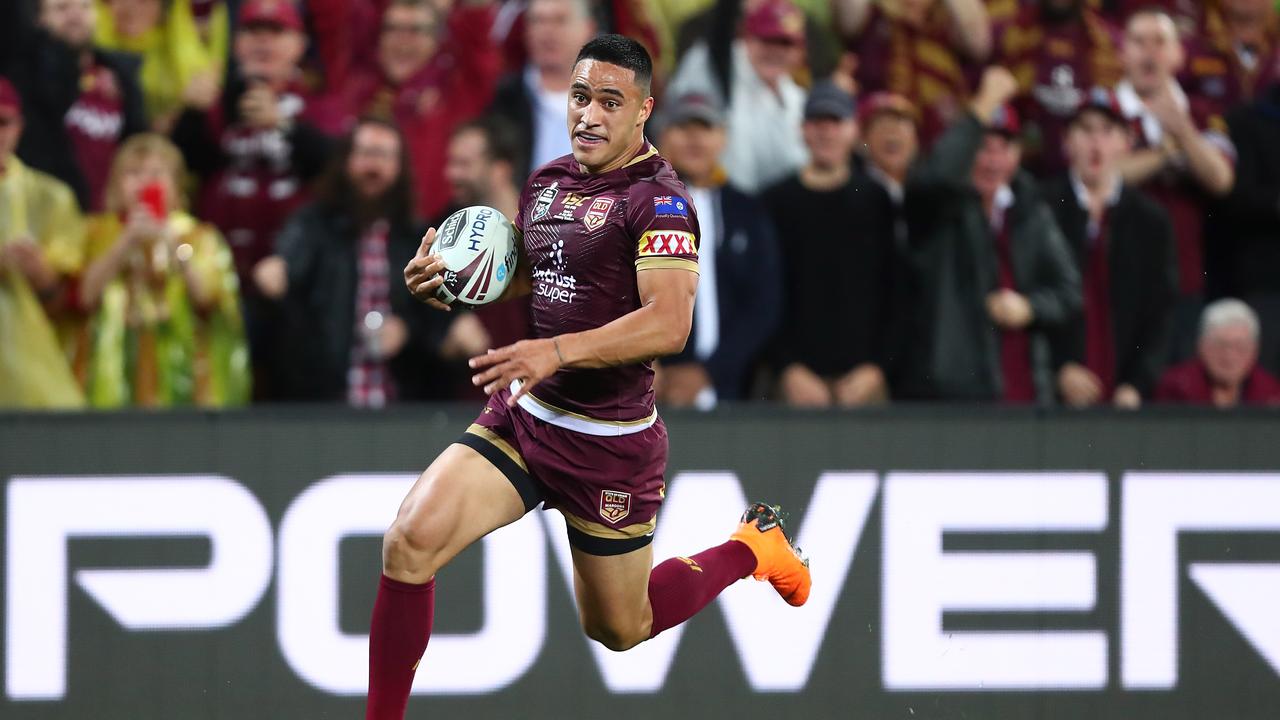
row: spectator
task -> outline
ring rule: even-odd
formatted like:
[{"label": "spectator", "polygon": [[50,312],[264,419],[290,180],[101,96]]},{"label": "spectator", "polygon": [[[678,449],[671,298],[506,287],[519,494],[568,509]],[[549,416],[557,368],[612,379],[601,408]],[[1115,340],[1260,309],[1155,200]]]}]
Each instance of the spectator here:
[{"label": "spectator", "polygon": [[1135,151],[1122,161],[1121,170],[1125,182],[1143,189],[1169,213],[1175,233],[1179,275],[1179,291],[1169,348],[1171,361],[1179,361],[1192,354],[1205,285],[1203,219],[1211,197],[1221,197],[1229,192],[1234,182],[1234,152],[1223,121],[1207,104],[1187,97],[1174,78],[1185,57],[1173,20],[1161,11],[1142,11],[1131,16],[1126,27],[1123,54],[1126,77],[1116,88],[1116,96],[1127,119],[1135,125]]},{"label": "spectator", "polygon": [[1280,84],[1275,84],[1255,102],[1236,109],[1228,118],[1232,140],[1237,149],[1236,182],[1232,191],[1213,215],[1216,224],[1211,232],[1219,251],[1221,274],[1219,292],[1225,290],[1242,298],[1259,313],[1261,324],[1260,364],[1274,374],[1280,374],[1280,271],[1280,243],[1275,242],[1280,235]]},{"label": "spectator", "polygon": [[25,3],[14,0],[0,3],[0,71],[10,76],[25,102],[26,122],[17,154],[31,167],[56,177],[73,188],[81,210],[100,212],[111,159],[123,138],[147,128],[138,81],[138,62],[130,56],[101,49],[93,45],[96,8],[91,0],[40,0],[38,26],[23,14]]},{"label": "spectator", "polygon": [[719,401],[743,400],[753,370],[768,340],[776,331],[781,312],[782,279],[779,273],[759,271],[780,266],[780,256],[772,223],[753,198],[734,188],[718,162],[726,141],[723,114],[709,96],[687,95],[673,99],[662,117],[659,145],[689,190],[687,200],[699,209],[699,281],[692,330],[683,353],[663,360],[658,400],[672,406],[712,407]]},{"label": "spectator", "polygon": [[1196,358],[1169,369],[1162,377],[1155,393],[1155,402],[1204,405],[1225,408],[1243,405],[1280,405],[1280,381],[1257,365],[1260,327],[1257,316],[1245,303],[1234,299],[1223,299],[1206,306],[1202,318]]},{"label": "spectator", "polygon": [[[467,121],[457,128],[449,145],[445,175],[451,189],[450,207],[431,225],[438,227],[455,211],[474,205],[485,205],[497,209],[507,218],[517,218],[520,190],[515,181],[516,168],[522,166],[523,156],[517,145],[514,129],[499,117]],[[473,312],[460,315],[450,328],[450,336],[444,341],[442,354],[459,359],[466,359],[491,347],[503,347],[529,337],[530,297],[524,297],[480,307]],[[459,374],[463,386],[475,390],[469,379],[471,373],[463,371]]]},{"label": "spectator", "polygon": [[415,202],[422,215],[430,218],[443,210],[448,200],[443,170],[449,138],[457,125],[480,114],[491,102],[501,66],[501,54],[489,35],[495,13],[492,0],[462,0],[444,15],[430,0],[392,0],[384,13],[378,44],[378,67],[355,78],[347,89],[348,106],[367,116],[383,117],[394,121],[408,140],[413,175],[417,181]]},{"label": "spectator", "polygon": [[521,186],[533,169],[571,152],[567,131],[568,96],[572,71],[578,51],[597,32],[587,0],[531,0],[526,11],[524,41],[527,47],[528,63],[520,72],[508,75],[499,82],[490,112],[503,117],[518,130],[520,146],[527,149],[526,162],[517,168],[516,179]]},{"label": "spectator", "polygon": [[831,84],[816,85],[806,104],[803,134],[811,159],[800,171],[769,190],[761,197],[777,228],[784,272],[784,315],[780,333],[774,342],[774,359],[779,370],[779,393],[787,404],[806,407],[853,406],[883,403],[889,399],[887,349],[892,238],[888,200],[878,185],[854,173],[851,156],[858,136],[851,97]]},{"label": "spectator", "polygon": [[218,231],[183,212],[179,189],[184,170],[180,152],[162,136],[141,133],[125,142],[114,160],[107,188],[105,213],[91,218],[88,231],[87,264],[81,287],[81,302],[93,315],[84,331],[91,340],[89,362],[84,382],[90,404],[96,407],[199,405],[209,407],[245,404],[249,395],[248,356],[243,337],[237,283],[230,252]]},{"label": "spectator", "polygon": [[985,6],[981,0],[906,0],[890,3],[867,0],[833,0],[837,24],[857,57],[856,78],[859,91],[865,93],[886,90],[909,97],[924,113],[923,136],[928,143],[961,114],[968,91],[965,66],[983,64],[992,53],[992,32]]},{"label": "spectator", "polygon": [[1084,311],[1053,337],[1060,395],[1067,406],[1080,407],[1109,403],[1122,408],[1137,408],[1152,391],[1164,364],[1172,303],[1176,290],[1175,242],[1169,217],[1159,205],[1123,181],[1119,169],[1129,151],[1131,136],[1123,111],[1113,92],[1101,87],[1091,92],[1067,130],[1066,145],[1070,173],[1047,190],[1046,196],[1069,243],[1083,279]]},{"label": "spectator", "polygon": [[[167,134],[184,104],[184,98],[191,94],[204,95],[217,94],[210,89],[220,84],[228,56],[229,20],[225,5],[218,4],[203,22],[204,32],[192,12],[192,2],[177,0],[95,0],[99,7],[95,37],[100,46],[141,56],[140,80],[147,118],[154,130]],[[271,0],[285,4],[292,0]]]},{"label": "spectator", "polygon": [[1063,239],[1031,176],[1020,168],[1019,124],[1015,111],[1006,104],[1018,89],[1015,78],[1005,68],[989,67],[970,106],[970,113],[956,122],[913,169],[908,181],[907,208],[922,274],[918,334],[911,394],[948,400],[1050,404],[1053,396],[1047,334],[1072,319],[1081,304],[1079,277]]},{"label": "spectator", "polygon": [[172,133],[190,168],[204,180],[198,206],[200,216],[218,227],[230,245],[242,293],[255,378],[255,399],[272,399],[279,380],[271,376],[277,367],[271,355],[277,328],[276,308],[258,293],[251,277],[253,267],[272,252],[272,242],[287,218],[305,199],[307,186],[322,173],[330,142],[324,131],[336,129],[343,119],[332,103],[314,95],[302,82],[300,64],[307,42],[301,19],[293,5],[283,0],[249,0],[241,6],[233,47],[238,70],[218,98],[216,85],[205,88],[210,94],[188,94],[187,105]]},{"label": "spectator", "polygon": [[84,405],[83,395],[73,376],[63,344],[65,337],[68,279],[79,272],[83,259],[83,224],[70,188],[52,177],[24,165],[14,154],[23,130],[22,107],[16,91],[8,80],[0,75],[0,408],[72,408]]},{"label": "spectator", "polygon": [[255,270],[255,278],[265,296],[284,300],[287,321],[280,360],[287,369],[283,397],[294,400],[343,401],[358,407],[379,407],[397,400],[446,399],[451,388],[438,388],[437,351],[446,332],[448,316],[431,310],[411,297],[400,275],[420,245],[421,231],[412,214],[413,197],[406,148],[399,131],[387,121],[367,119],[358,123],[341,150],[313,201],[292,217],[277,240],[277,255],[265,259]]},{"label": "spectator", "polygon": [[863,156],[868,177],[883,187],[891,200],[894,211],[894,230],[895,240],[899,247],[905,250],[908,239],[904,212],[905,188],[908,172],[919,151],[918,126],[919,119],[917,110],[905,97],[887,92],[871,94],[860,106],[858,120],[863,138]]},{"label": "spectator", "polygon": [[1119,9],[1115,14],[1116,22],[1125,23],[1133,15],[1141,11],[1154,9],[1163,11],[1173,19],[1183,41],[1191,41],[1200,36],[1204,31],[1211,13],[1216,13],[1217,0],[1118,0]]},{"label": "spectator", "polygon": [[737,187],[746,193],[756,193],[796,172],[806,161],[805,145],[800,130],[806,93],[791,77],[803,64],[804,14],[788,0],[762,0],[745,16],[743,37],[732,44],[727,98],[717,82],[714,62],[718,49],[704,42],[694,46],[685,56],[667,90],[673,97],[691,93],[705,95],[727,110],[727,143],[721,162]]},{"label": "spectator", "polygon": [[1189,59],[1182,80],[1187,89],[1193,96],[1207,99],[1215,104],[1218,112],[1225,113],[1240,105],[1249,103],[1273,83],[1280,79],[1280,21],[1272,0],[1219,0],[1215,7],[1206,10],[1203,32],[1188,41]]},{"label": "spectator", "polygon": [[1112,87],[1122,77],[1119,55],[1120,33],[1098,11],[1087,6],[1085,0],[1038,0],[1021,9],[1015,20],[997,30],[996,61],[1009,68],[1018,80],[1020,95],[1016,108],[1026,122],[1027,166],[1039,177],[1047,177],[1065,171],[1062,144],[1066,126],[1090,88],[1096,86]]}]

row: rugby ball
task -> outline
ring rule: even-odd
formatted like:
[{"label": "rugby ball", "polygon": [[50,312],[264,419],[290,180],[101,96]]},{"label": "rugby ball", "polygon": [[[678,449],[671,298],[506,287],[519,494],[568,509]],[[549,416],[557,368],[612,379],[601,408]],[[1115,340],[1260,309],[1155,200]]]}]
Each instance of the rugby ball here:
[{"label": "rugby ball", "polygon": [[457,302],[472,306],[483,305],[497,300],[507,288],[515,272],[518,255],[514,225],[499,211],[489,206],[471,206],[451,214],[438,229],[430,252],[441,256],[445,264],[443,282],[436,292],[437,299],[447,304]]}]

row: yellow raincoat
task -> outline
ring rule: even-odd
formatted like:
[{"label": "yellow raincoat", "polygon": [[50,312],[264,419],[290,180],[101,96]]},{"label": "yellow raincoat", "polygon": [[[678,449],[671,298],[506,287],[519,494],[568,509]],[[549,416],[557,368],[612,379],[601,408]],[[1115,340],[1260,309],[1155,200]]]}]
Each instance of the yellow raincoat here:
[{"label": "yellow raincoat", "polygon": [[[91,351],[85,381],[90,405],[101,408],[129,406],[158,407],[193,405],[215,407],[242,405],[248,401],[250,377],[248,355],[238,300],[238,283],[229,249],[217,230],[182,212],[173,212],[168,221],[172,244],[154,243],[133,251],[119,274],[105,288],[97,311],[87,329]],[[123,225],[115,215],[99,215],[89,219],[88,262],[108,252],[121,236]],[[203,310],[192,305],[186,279],[177,258],[188,254],[191,270],[211,297],[211,305]]]},{"label": "yellow raincoat", "polygon": [[[73,336],[73,318],[51,319],[25,277],[15,268],[0,269],[0,408],[76,408],[84,405],[84,398],[70,368],[70,341]],[[79,274],[84,261],[84,224],[74,196],[69,187],[50,176],[26,167],[14,156],[5,163],[6,171],[0,178],[0,247],[19,238],[30,237],[42,248],[46,262],[60,275]]]}]

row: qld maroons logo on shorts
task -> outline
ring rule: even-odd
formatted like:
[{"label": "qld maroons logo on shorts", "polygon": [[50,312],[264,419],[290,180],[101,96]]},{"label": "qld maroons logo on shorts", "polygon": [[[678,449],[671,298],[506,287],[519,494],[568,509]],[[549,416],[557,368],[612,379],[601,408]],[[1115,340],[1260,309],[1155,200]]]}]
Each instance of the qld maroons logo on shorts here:
[{"label": "qld maroons logo on shorts", "polygon": [[600,515],[608,521],[615,524],[628,516],[630,512],[631,494],[626,492],[607,490],[603,490],[601,494],[600,509]]}]

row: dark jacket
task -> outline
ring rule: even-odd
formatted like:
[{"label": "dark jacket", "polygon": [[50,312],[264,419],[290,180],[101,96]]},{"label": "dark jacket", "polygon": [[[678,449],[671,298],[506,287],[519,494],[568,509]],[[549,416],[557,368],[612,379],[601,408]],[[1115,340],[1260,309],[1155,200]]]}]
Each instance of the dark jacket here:
[{"label": "dark jacket", "polygon": [[1215,284],[1210,288],[1211,294],[1246,297],[1261,293],[1280,293],[1280,151],[1280,85],[1275,85],[1255,103],[1238,108],[1227,116],[1231,137],[1237,151],[1235,184],[1229,196],[1222,201],[1219,212],[1210,214],[1208,236],[1213,240],[1206,245],[1207,260],[1219,260],[1209,278]]},{"label": "dark jacket", "polygon": [[[33,20],[20,0],[0,1],[0,73],[9,78],[22,98],[25,126],[16,154],[29,166],[54,176],[71,186],[82,209],[90,207],[90,191],[65,130],[65,116],[80,95],[81,71],[79,56],[75,50],[34,26]],[[93,53],[97,63],[111,70],[120,91],[123,110],[122,138],[146,130],[147,126],[138,76],[141,61],[134,55],[94,49]]]},{"label": "dark jacket", "polygon": [[[713,383],[718,400],[742,400],[753,367],[763,347],[777,329],[782,303],[782,277],[776,272],[760,272],[762,268],[779,268],[780,256],[777,239],[772,223],[753,198],[728,185],[712,193],[712,207],[698,207],[700,217],[715,214],[717,238],[700,237],[700,249],[714,242],[716,288],[719,316],[719,343],[704,365]],[[683,352],[664,361],[664,365],[697,362],[695,347],[698,327],[696,311],[693,328]]]},{"label": "dark jacket", "polygon": [[[288,265],[288,292],[283,304],[284,330],[280,333],[281,391],[283,400],[345,401],[354,336],[356,293],[358,279],[357,252],[359,230],[346,212],[318,203],[303,207],[286,223],[275,246]],[[422,228],[398,222],[389,231],[387,250],[392,313],[406,322],[410,336],[404,348],[389,364],[401,400],[428,400],[448,397],[452,387],[439,387],[438,348],[448,327],[449,316],[432,310],[412,297],[402,279],[404,268],[417,252]]]},{"label": "dark jacket", "polygon": [[499,81],[495,91],[494,99],[488,113],[501,117],[514,128],[517,146],[526,149],[522,155],[521,166],[514,168],[514,179],[517,185],[522,188],[532,170],[531,157],[534,147],[534,101],[526,84],[523,67],[508,74]]},{"label": "dark jacket", "polygon": [[[968,114],[953,124],[939,139],[934,148],[913,167],[906,186],[906,216],[922,294],[919,299],[912,336],[916,338],[906,385],[910,396],[956,400],[990,401],[1002,398],[1001,332],[988,315],[985,298],[998,287],[999,272],[995,241],[983,204],[971,181],[972,166],[986,131],[976,118]],[[1082,303],[1080,276],[1050,212],[1031,177],[1021,170],[1010,183],[1015,200],[1004,217],[1010,236],[1011,262],[1015,285],[1031,304],[1035,320],[1030,328],[1032,374],[1038,404],[1053,402],[1053,369],[1046,331],[1060,326],[1078,315]]]},{"label": "dark jacket", "polygon": [[[1109,214],[1107,222],[1112,323],[1114,337],[1116,385],[1131,384],[1145,397],[1149,397],[1163,369],[1171,324],[1171,311],[1177,291],[1177,260],[1172,224],[1164,209],[1138,190],[1125,186]],[[1046,197],[1080,269],[1087,265],[1088,213],[1080,205],[1068,178],[1062,177],[1047,187]],[[1084,363],[1086,355],[1086,324],[1082,313],[1053,335],[1055,369],[1066,362]]]}]

